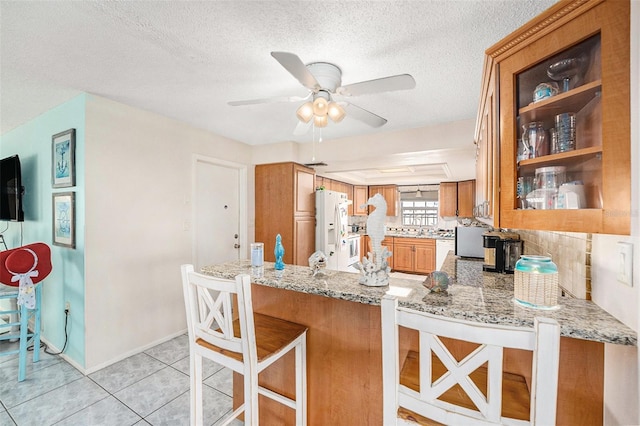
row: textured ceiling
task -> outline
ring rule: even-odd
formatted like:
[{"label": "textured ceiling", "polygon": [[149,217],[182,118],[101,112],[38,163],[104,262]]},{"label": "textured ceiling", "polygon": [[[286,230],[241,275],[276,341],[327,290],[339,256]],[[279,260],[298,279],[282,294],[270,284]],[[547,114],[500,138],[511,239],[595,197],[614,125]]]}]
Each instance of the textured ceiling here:
[{"label": "textured ceiling", "polygon": [[296,102],[233,107],[227,101],[284,96],[306,96],[307,90],[270,55],[271,50],[296,53],[304,63],[325,61],[341,67],[343,85],[407,72],[416,79],[416,89],[352,97],[350,101],[389,120],[386,125],[376,130],[350,117],[323,130],[324,140],[420,127],[475,117],[479,99],[484,50],[554,3],[554,0],[464,0],[344,2],[272,1],[123,1],[36,2],[3,0],[0,4],[0,129],[3,134],[84,91],[170,117],[250,145],[288,141],[311,142],[311,135],[294,136]]}]

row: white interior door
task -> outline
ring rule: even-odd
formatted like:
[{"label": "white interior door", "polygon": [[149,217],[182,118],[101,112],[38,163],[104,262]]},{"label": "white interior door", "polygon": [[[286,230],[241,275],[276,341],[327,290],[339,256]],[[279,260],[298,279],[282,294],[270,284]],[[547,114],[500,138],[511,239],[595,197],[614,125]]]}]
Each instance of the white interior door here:
[{"label": "white interior door", "polygon": [[241,253],[245,252],[246,236],[241,229],[242,218],[246,215],[242,194],[246,193],[246,172],[244,166],[215,160],[198,157],[195,162],[194,203],[194,263],[197,271],[203,266],[241,259]]}]

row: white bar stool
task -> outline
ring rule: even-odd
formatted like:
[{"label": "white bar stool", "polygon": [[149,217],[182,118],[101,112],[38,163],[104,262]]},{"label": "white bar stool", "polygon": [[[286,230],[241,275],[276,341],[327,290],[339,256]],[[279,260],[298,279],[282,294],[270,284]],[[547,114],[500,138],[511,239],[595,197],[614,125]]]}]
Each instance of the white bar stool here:
[{"label": "white bar stool", "polygon": [[[259,410],[258,395],[263,395],[295,410],[296,425],[306,425],[307,420],[306,405],[306,326],[253,312],[251,294],[251,284],[249,275],[239,275],[233,280],[220,279],[194,272],[193,265],[181,265],[182,276],[190,349],[191,424],[203,425],[202,357],[208,358],[244,376],[244,403],[218,424],[226,425],[244,412],[244,424],[258,425]],[[295,350],[295,400],[258,385],[258,374],[292,350]],[[234,316],[233,295],[237,295],[237,311]]]},{"label": "white bar stool", "polygon": [[[556,320],[537,317],[533,328],[505,326],[479,323],[433,315],[398,306],[398,298],[387,293],[382,300],[383,402],[384,425],[409,424],[487,425],[492,424],[529,425],[555,425],[559,361],[560,327]],[[503,372],[503,348],[512,348],[533,351],[530,392],[524,376]],[[419,352],[409,351],[404,361],[400,365],[398,326],[419,330]],[[447,338],[476,344],[475,349],[459,361],[450,352],[450,342]]]}]

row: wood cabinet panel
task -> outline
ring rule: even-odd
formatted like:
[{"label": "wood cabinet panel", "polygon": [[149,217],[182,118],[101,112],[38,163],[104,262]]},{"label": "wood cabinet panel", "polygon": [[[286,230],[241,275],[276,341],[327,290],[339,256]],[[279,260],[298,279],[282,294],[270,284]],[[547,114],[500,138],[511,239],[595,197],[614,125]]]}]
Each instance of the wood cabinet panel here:
[{"label": "wood cabinet panel", "polygon": [[368,186],[355,185],[353,188],[353,214],[363,216],[361,215],[367,216],[368,212],[367,206],[362,206],[367,202],[368,198]]},{"label": "wood cabinet panel", "polygon": [[473,217],[473,211],[475,203],[475,180],[468,180],[464,181],[458,182],[458,186],[457,190],[458,194],[457,201],[458,205],[457,210],[457,217]]},{"label": "wood cabinet panel", "polygon": [[394,269],[401,271],[413,272],[414,266],[414,247],[412,244],[408,244],[401,242],[401,238],[396,239],[398,242],[394,244]]},{"label": "wood cabinet panel", "polygon": [[417,244],[415,247],[415,259],[414,272],[427,274],[435,270],[435,260],[436,256],[435,241],[432,240],[433,244]]},{"label": "wood cabinet panel", "polygon": [[457,182],[441,182],[439,190],[439,216],[444,218],[455,217],[473,217],[473,212],[475,201],[475,180],[469,180]]},{"label": "wood cabinet panel", "polygon": [[494,60],[489,56],[485,56],[483,75],[482,96],[476,124],[475,140],[476,146],[476,213],[475,217],[495,227],[499,227],[499,129],[497,125],[497,117],[496,76],[497,72]]},{"label": "wood cabinet panel", "polygon": [[307,265],[309,256],[315,251],[315,172],[311,169],[296,163],[289,162],[255,165],[255,207],[256,217],[255,240],[265,243],[265,251],[264,256],[266,261],[275,261],[273,251],[276,235],[280,233],[285,251],[284,262],[290,264]]},{"label": "wood cabinet panel", "polygon": [[400,238],[398,237],[394,239],[394,269],[398,271],[417,273],[429,273],[435,270],[435,259],[436,255],[434,239],[412,238]]},{"label": "wood cabinet panel", "polygon": [[305,217],[296,217],[294,221],[295,244],[293,248],[294,252],[294,256],[292,260],[293,264],[298,265],[308,265],[308,260],[311,254],[315,252],[315,216],[307,216]]},{"label": "wood cabinet panel", "polygon": [[294,212],[296,216],[315,216],[315,172],[311,169],[294,163],[294,186],[293,191],[296,202]]},{"label": "wood cabinet panel", "polygon": [[[368,196],[369,198],[379,193],[384,197],[387,204],[387,211],[386,216],[398,216],[398,192],[397,185],[378,185],[376,186],[369,186]],[[373,211],[373,207],[369,207],[369,212]]]},{"label": "wood cabinet panel", "polygon": [[441,182],[439,188],[439,195],[438,193],[439,201],[439,216],[444,218],[449,217],[455,217],[457,214],[457,182]]}]

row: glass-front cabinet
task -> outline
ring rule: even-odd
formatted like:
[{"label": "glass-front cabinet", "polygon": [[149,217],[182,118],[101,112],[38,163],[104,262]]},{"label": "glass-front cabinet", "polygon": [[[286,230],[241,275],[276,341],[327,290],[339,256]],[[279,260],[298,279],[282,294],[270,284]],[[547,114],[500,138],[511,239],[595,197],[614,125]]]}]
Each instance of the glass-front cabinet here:
[{"label": "glass-front cabinet", "polygon": [[498,77],[498,93],[500,184],[500,227],[511,228],[622,234],[630,233],[630,103],[629,0],[583,1],[562,1],[486,52],[496,60],[495,71]]}]

